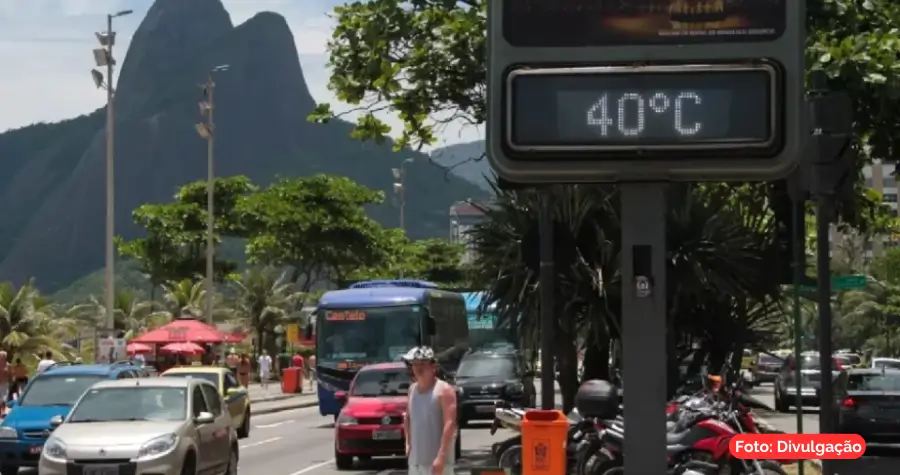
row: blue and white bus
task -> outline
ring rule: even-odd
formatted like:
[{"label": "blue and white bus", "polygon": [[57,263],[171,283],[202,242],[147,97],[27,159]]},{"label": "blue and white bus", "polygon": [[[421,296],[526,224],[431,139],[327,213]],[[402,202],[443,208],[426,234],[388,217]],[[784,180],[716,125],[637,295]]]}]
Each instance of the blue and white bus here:
[{"label": "blue and white bus", "polygon": [[438,290],[436,284],[423,281],[401,279],[359,282],[346,289],[326,292],[320,299],[315,313],[316,329],[316,371],[320,414],[337,417],[341,408],[334,395],[335,391],[348,391],[350,383],[360,367],[374,363],[396,361],[411,348],[421,345],[428,345],[434,348],[443,369],[451,372],[455,371],[463,354],[468,350],[468,330],[465,300],[461,294]]},{"label": "blue and white bus", "polygon": [[492,304],[486,309],[481,308],[486,292],[467,292],[462,294],[466,302],[467,320],[469,332],[469,340],[472,347],[489,350],[496,349],[513,349],[517,346],[511,332],[507,329],[498,327],[498,319],[495,312],[496,304]]}]

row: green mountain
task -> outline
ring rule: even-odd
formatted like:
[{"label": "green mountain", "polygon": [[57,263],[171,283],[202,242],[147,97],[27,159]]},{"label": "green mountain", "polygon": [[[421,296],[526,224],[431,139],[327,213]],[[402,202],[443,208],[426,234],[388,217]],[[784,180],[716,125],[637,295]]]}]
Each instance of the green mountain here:
[{"label": "green mountain", "polygon": [[433,151],[430,155],[435,162],[451,168],[451,174],[477,185],[486,191],[491,190],[488,180],[493,174],[485,152],[486,145],[484,141],[475,141],[450,145]]},{"label": "green mountain", "polygon": [[[156,0],[139,27],[123,61],[117,89],[115,166],[116,200],[116,233],[128,239],[140,235],[129,214],[142,203],[169,201],[179,185],[206,177],[206,142],[197,136],[193,126],[199,119],[197,102],[202,97],[197,86],[215,65],[230,64],[230,70],[216,76],[216,174],[223,176],[245,174],[262,185],[277,176],[300,176],[323,173],[345,175],[368,186],[392,193],[392,169],[411,156],[415,162],[407,166],[406,221],[409,234],[416,238],[448,235],[448,209],[454,201],[485,196],[485,192],[467,181],[445,176],[444,171],[430,163],[426,155],[408,151],[394,154],[389,145],[362,143],[349,138],[350,124],[338,121],[323,126],[305,121],[315,104],[305,84],[292,33],[282,16],[264,12],[235,27],[220,0]],[[44,291],[56,290],[103,266],[105,190],[105,110],[54,124],[38,124],[0,134],[0,272],[0,279],[21,282],[33,276]],[[398,225],[399,212],[396,202],[371,208],[371,215],[388,227]]]}]

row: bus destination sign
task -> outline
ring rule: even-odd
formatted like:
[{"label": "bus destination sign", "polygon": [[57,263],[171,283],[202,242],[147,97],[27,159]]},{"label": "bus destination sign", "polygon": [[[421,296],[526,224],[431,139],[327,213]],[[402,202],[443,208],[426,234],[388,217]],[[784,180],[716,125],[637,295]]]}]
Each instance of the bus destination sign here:
[{"label": "bus destination sign", "polygon": [[357,310],[340,310],[336,311],[325,311],[325,321],[362,321],[366,320],[367,316],[365,312]]}]

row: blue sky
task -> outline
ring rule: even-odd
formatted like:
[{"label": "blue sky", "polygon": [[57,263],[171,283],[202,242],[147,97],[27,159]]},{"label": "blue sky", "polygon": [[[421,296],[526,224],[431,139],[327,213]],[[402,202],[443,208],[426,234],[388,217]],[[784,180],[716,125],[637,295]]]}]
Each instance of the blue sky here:
[{"label": "blue sky", "polygon": [[[94,88],[89,73],[94,64],[91,49],[95,47],[94,32],[105,29],[105,14],[123,9],[134,9],[134,14],[116,20],[114,29],[118,32],[117,50],[125,51],[133,34],[153,0],[0,0],[0,63],[4,72],[0,76],[0,132],[38,122],[52,122],[89,112],[103,105],[106,93]],[[342,0],[222,0],[234,24],[240,24],[261,11],[274,11],[285,17],[293,33],[306,81],[315,100],[332,102],[337,110],[342,110],[326,87],[327,77],[325,45],[330,35],[331,20],[325,15]],[[448,127],[437,146],[480,139],[482,133],[473,127]],[[390,117],[384,117],[397,128],[398,122]]]}]

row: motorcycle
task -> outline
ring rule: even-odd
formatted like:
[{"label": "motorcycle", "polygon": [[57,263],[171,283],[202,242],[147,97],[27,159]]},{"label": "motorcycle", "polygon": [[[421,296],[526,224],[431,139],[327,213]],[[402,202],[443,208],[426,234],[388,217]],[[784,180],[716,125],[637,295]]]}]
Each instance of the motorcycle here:
[{"label": "motorcycle", "polygon": [[[711,473],[723,475],[743,475],[747,474],[766,475],[785,473],[779,461],[769,460],[744,460],[732,458],[729,451],[729,442],[737,433],[758,433],[759,429],[753,419],[750,408],[768,408],[763,404],[739,390],[743,387],[739,376],[729,392],[723,392],[726,386],[722,385],[716,395],[718,400],[704,396],[684,401],[670,415],[676,422],[669,426],[667,456],[671,468],[682,466],[691,462],[699,462],[716,465],[717,469]],[[623,465],[624,423],[614,425],[601,434],[602,449],[588,462],[582,475],[616,474],[613,470]]]}]

